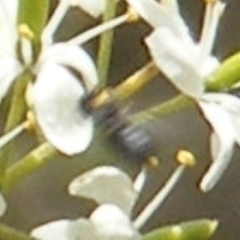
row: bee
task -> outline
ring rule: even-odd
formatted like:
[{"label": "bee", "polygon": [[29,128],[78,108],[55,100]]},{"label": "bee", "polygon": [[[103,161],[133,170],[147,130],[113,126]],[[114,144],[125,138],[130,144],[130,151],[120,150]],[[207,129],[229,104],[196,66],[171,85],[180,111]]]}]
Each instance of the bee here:
[{"label": "bee", "polygon": [[151,138],[145,129],[140,126],[133,123],[130,118],[125,109],[121,108],[118,103],[111,90],[107,89],[99,92],[94,92],[88,95],[83,101],[82,107],[90,114],[94,115],[98,122],[106,133],[107,133],[110,144],[116,149],[120,151],[129,158],[133,160],[141,165],[147,165],[151,167],[154,167],[158,165],[158,160],[156,156],[156,150],[153,143]]}]

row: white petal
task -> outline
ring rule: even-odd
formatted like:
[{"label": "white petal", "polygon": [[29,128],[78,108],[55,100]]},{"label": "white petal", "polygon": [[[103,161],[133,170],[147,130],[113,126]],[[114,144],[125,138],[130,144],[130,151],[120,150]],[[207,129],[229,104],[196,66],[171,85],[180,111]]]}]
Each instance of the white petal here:
[{"label": "white petal", "polygon": [[153,0],[126,0],[140,16],[155,28],[161,27],[165,27],[169,29],[172,33],[179,37],[183,39],[190,44],[192,44],[192,40],[189,33],[188,29],[185,24],[183,20],[179,14],[176,14],[176,11],[172,11],[172,8],[168,9],[164,4],[157,3],[157,1]]},{"label": "white petal", "polygon": [[3,216],[6,211],[7,207],[5,200],[2,194],[0,192],[0,217]]},{"label": "white petal", "polygon": [[90,218],[90,219],[95,227],[98,239],[99,240],[113,240],[111,239],[118,240],[139,240],[140,236],[138,232],[134,229],[133,225],[127,215],[123,212],[117,206],[109,204],[104,204],[106,205],[102,205],[95,210],[92,214]]},{"label": "white petal", "polygon": [[12,57],[2,56],[2,58],[0,53],[0,70],[1,68],[0,75],[0,102],[2,99],[7,93],[10,87],[13,83],[17,76],[20,72],[21,71],[21,67],[18,61]]},{"label": "white petal", "polygon": [[201,98],[205,101],[210,102],[214,102],[219,105],[223,107],[227,112],[231,113],[230,112],[237,114],[240,112],[240,99],[237,97],[231,94],[227,93],[209,93],[207,94],[206,94]]},{"label": "white petal", "polygon": [[232,155],[233,151],[233,144],[232,147],[229,149],[226,148],[220,150],[222,151],[218,153],[218,156],[215,160],[211,165],[205,174],[202,180],[201,179],[200,187],[202,191],[207,192],[213,189],[220,179],[224,173],[228,166],[231,160]]},{"label": "white petal", "polygon": [[[212,139],[215,140],[214,141],[211,147],[212,149],[212,153],[213,157],[215,157],[214,161],[205,175],[200,185],[201,189],[204,191],[208,191],[212,189],[217,183],[221,177],[228,165],[230,161],[232,154],[234,144],[235,140],[235,136],[234,131],[231,120],[227,111],[221,106],[213,102],[207,102],[201,101],[200,105],[205,116],[211,125],[214,131],[214,135]],[[207,99],[207,95],[208,94],[204,95],[205,100]]]},{"label": "white petal", "polygon": [[204,84],[203,79],[199,68],[195,61],[194,57],[194,49],[191,48],[174,35],[172,33],[169,29],[161,27],[157,29],[147,38],[146,37],[146,42],[150,50],[150,52],[155,62],[159,68],[180,91],[189,96],[196,98],[202,95],[204,88]]},{"label": "white petal", "polygon": [[45,136],[57,149],[66,154],[70,155],[82,152],[88,147],[92,139],[93,131],[93,119],[81,109],[81,101],[85,91],[78,80],[66,68],[51,62],[47,62],[41,69],[37,77],[36,82],[33,87],[33,102],[37,120]]},{"label": "white petal", "polygon": [[[107,0],[71,0],[70,3],[73,6],[77,6],[81,8],[86,12],[92,16],[93,17],[97,17],[101,15],[104,11],[106,6]],[[114,1],[116,0],[112,0]]]},{"label": "white petal", "polygon": [[17,0],[1,0],[2,3],[0,4],[1,8],[0,12],[1,11],[2,12],[1,10],[6,11],[5,13],[9,18],[8,20],[12,21],[11,22],[11,26],[14,27],[16,26],[17,20],[18,9],[19,1]]},{"label": "white petal", "polygon": [[31,235],[36,238],[42,240],[75,240],[79,239],[96,240],[95,233],[94,229],[92,225],[89,221],[82,219],[75,221],[66,220],[62,220],[51,222],[36,228],[32,230]]},{"label": "white petal", "polygon": [[201,76],[204,77],[205,77],[212,73],[219,65],[220,64],[217,58],[212,56],[208,56],[203,62],[202,65],[198,66],[201,68],[200,73],[201,71]]},{"label": "white petal", "polygon": [[216,37],[217,30],[219,23],[220,17],[222,16],[225,6],[221,1],[217,1],[215,2],[206,2],[206,4],[203,24],[201,36],[199,42],[199,46],[201,50],[201,52],[199,58],[201,64],[202,66],[202,63],[206,62],[206,58],[211,54]]},{"label": "white petal", "polygon": [[96,68],[89,54],[81,48],[76,46],[70,45],[71,44],[58,43],[60,44],[56,44],[49,48],[43,49],[37,67],[36,72],[40,71],[42,66],[43,66],[49,61],[67,66],[68,66],[74,69],[79,72],[82,76],[85,83],[88,89],[88,91],[92,91],[96,86],[98,83],[98,78]]},{"label": "white petal", "polygon": [[209,94],[211,93],[207,94],[207,101],[213,101],[220,105],[221,107],[225,109],[225,110],[228,114],[230,119],[231,119],[232,125],[234,129],[235,136],[236,140],[240,146],[240,100],[238,97],[231,94],[225,93],[215,93]]},{"label": "white petal", "polygon": [[85,173],[74,179],[69,186],[69,191],[72,195],[84,197],[92,199],[99,203],[110,203],[116,205],[129,215],[135,202],[136,198],[138,194],[133,188],[133,184],[131,180],[125,173],[118,169],[113,167],[106,166],[96,168]]},{"label": "white petal", "polygon": [[60,221],[51,222],[44,225],[40,226],[36,228],[31,231],[31,235],[36,238],[42,240],[50,240],[54,239],[63,240],[68,240],[73,239],[69,234],[69,227],[74,223],[68,220],[58,220]]},{"label": "white petal", "polygon": [[11,48],[15,50],[15,46],[13,46],[13,43],[15,43],[17,36],[17,30],[16,25],[18,5],[18,0],[1,0],[0,3],[0,40],[1,44],[0,49],[4,49],[2,45],[4,41],[4,46],[8,47],[6,48]]}]

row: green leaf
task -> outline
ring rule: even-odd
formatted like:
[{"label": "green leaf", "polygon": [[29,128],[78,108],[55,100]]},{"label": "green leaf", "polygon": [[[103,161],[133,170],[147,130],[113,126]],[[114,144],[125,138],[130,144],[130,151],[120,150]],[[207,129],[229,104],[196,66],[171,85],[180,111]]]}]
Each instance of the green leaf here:
[{"label": "green leaf", "polygon": [[49,0],[20,0],[19,4],[18,21],[19,24],[27,24],[37,39],[41,38],[40,37],[41,32],[45,25],[48,17],[49,9]]},{"label": "green leaf", "polygon": [[200,220],[195,220],[187,222],[185,222],[175,225],[165,227],[154,230],[153,231],[148,233],[143,236],[143,240],[206,240],[210,238],[215,231],[219,223],[215,220],[202,219]]}]

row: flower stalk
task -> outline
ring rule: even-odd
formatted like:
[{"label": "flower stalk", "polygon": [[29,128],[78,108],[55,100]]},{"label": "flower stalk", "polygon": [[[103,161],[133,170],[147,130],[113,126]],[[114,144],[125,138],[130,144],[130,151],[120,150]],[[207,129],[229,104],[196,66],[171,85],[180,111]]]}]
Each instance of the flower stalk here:
[{"label": "flower stalk", "polygon": [[180,94],[175,97],[169,100],[142,111],[132,116],[132,120],[138,124],[143,124],[149,121],[152,121],[158,118],[163,117],[170,114],[173,114],[179,111],[189,107],[195,105],[194,101],[190,98],[184,95]]},{"label": "flower stalk", "polygon": [[206,78],[208,79],[206,83],[207,84],[207,88],[209,91],[213,91],[226,90],[230,88],[239,82],[240,72],[240,53],[235,53],[222,62],[220,66],[211,74]]},{"label": "flower stalk", "polygon": [[170,226],[165,227],[154,230],[148,233],[143,236],[143,240],[167,240],[165,239],[172,240],[190,240],[197,239],[206,240],[210,238],[216,230],[218,226],[218,222],[216,220],[204,219],[199,219],[201,220],[196,220],[188,222],[184,222],[176,225]]},{"label": "flower stalk", "polygon": [[[98,73],[100,81],[100,86],[104,86],[106,85],[109,69],[111,58],[112,48],[112,44],[114,35],[114,31],[113,29],[103,33],[100,38],[98,56]],[[115,17],[117,8],[117,1],[108,0],[106,8],[103,15],[103,22],[106,22],[110,20]]]},{"label": "flower stalk", "polygon": [[4,191],[9,190],[12,186],[23,178],[44,166],[48,163],[57,159],[53,157],[57,155],[56,149],[53,146],[48,143],[43,143],[35,149],[33,150],[24,157],[17,162],[6,170],[5,176],[3,182],[3,189]]},{"label": "flower stalk", "polygon": [[107,22],[105,22],[91,29],[84,32],[68,41],[69,44],[78,45],[80,45],[90,40],[99,35],[103,32],[108,31],[120,25],[129,21],[132,21],[132,12],[128,11],[128,12],[118,17]]}]

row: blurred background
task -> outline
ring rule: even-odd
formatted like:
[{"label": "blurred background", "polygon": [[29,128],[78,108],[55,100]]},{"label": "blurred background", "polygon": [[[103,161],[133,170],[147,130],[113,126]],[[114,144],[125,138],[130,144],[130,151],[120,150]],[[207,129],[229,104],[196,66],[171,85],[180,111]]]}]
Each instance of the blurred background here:
[{"label": "blurred background", "polygon": [[[158,150],[158,155],[161,160],[160,166],[150,174],[149,180],[135,209],[134,214],[135,216],[151,198],[167,179],[177,166],[174,160],[175,154],[179,148],[189,149],[196,155],[198,162],[196,167],[187,171],[167,200],[157,211],[141,231],[146,232],[153,228],[183,221],[201,218],[211,218],[220,220],[219,229],[212,239],[235,239],[240,233],[240,193],[239,189],[240,183],[240,153],[237,147],[230,166],[217,186],[211,192],[204,194],[198,188],[199,182],[210,161],[208,140],[211,129],[201,116],[199,109],[191,108],[148,123],[143,126],[151,135]],[[8,201],[9,207],[7,213],[2,220],[11,226],[27,231],[41,224],[58,219],[87,217],[96,206],[92,201],[68,196],[67,187],[72,179],[91,167],[107,164],[119,166],[126,171],[133,177],[137,175],[139,168],[136,164],[110,149],[106,140],[98,131],[99,126],[96,126],[96,135],[89,150],[82,154],[71,159],[60,157],[40,170],[21,181],[9,192]],[[111,64],[108,81],[110,85],[114,86],[146,63],[150,58],[143,42],[144,38],[151,30],[143,21],[122,26],[116,29]],[[216,41],[214,52],[220,60],[239,50],[240,45],[240,31],[238,31],[238,25],[240,2],[236,0],[224,0],[227,4],[226,10],[221,21]],[[125,103],[131,114],[173,97],[178,93],[165,78],[161,73],[142,91],[129,101]],[[58,32],[56,39],[61,40],[66,39],[97,24],[99,20],[92,19],[78,9],[73,9],[66,17]],[[180,0],[181,11],[195,39],[199,36],[203,14],[203,2],[199,0]],[[25,150],[34,146],[31,136],[27,135],[17,143],[19,151],[15,153],[16,159],[23,154]],[[83,46],[96,60],[98,43],[97,38]],[[52,11],[56,5],[56,1],[52,1]],[[124,4],[118,9],[121,13]]]}]

